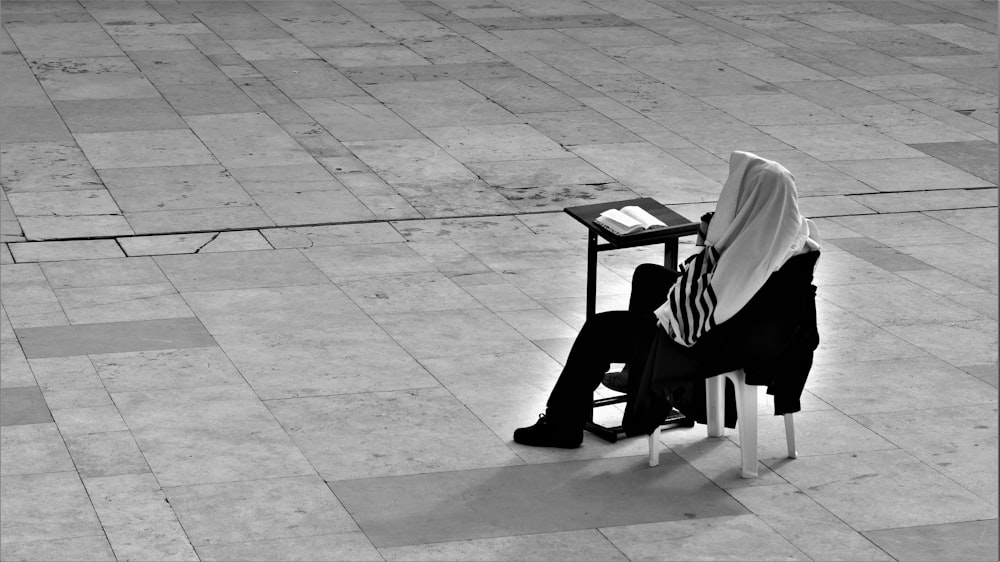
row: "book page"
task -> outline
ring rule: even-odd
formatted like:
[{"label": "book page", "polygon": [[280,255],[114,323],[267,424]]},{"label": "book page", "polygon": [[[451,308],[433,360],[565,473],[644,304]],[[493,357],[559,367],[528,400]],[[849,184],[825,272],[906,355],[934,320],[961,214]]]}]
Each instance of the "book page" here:
[{"label": "book page", "polygon": [[620,236],[643,230],[644,228],[642,224],[618,210],[610,209],[602,213],[595,219],[595,223]]},{"label": "book page", "polygon": [[640,207],[636,206],[628,206],[621,209],[623,213],[633,218],[646,228],[657,226],[665,227],[667,225],[648,212]]},{"label": "book page", "polygon": [[643,227],[644,225],[637,219],[621,211],[614,209],[610,209],[601,213],[600,216],[613,221],[625,229],[630,229],[634,227]]}]

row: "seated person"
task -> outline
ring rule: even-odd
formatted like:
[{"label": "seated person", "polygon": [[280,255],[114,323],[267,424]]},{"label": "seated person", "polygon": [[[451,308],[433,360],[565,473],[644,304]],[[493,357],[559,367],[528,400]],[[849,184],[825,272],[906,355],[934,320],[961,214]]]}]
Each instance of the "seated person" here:
[{"label": "seated person", "polygon": [[746,370],[749,384],[770,384],[783,376],[784,394],[775,396],[776,414],[799,410],[798,400],[818,342],[812,274],[820,249],[816,224],[800,215],[793,175],[779,164],[743,151],[731,154],[730,171],[714,213],[702,218],[709,221],[702,251],[688,259],[679,273],[650,263],[636,268],[628,310],[598,313],[585,323],[572,347],[564,367],[536,424],[515,430],[514,442],[534,446],[574,448],[582,443],[583,430],[592,413],[594,392],[612,363],[627,363],[629,368],[627,401],[623,425],[627,435],[650,434],[676,405],[686,416],[704,421],[703,379],[740,368]]}]

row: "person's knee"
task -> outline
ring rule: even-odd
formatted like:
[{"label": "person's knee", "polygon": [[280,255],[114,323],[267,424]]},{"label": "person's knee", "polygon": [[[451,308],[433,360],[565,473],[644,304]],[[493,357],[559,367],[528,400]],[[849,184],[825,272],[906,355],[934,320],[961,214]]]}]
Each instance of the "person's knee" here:
[{"label": "person's knee", "polygon": [[662,304],[665,300],[670,287],[676,281],[677,273],[669,268],[660,265],[649,263],[640,264],[635,270],[632,281],[632,289],[630,297],[629,309],[638,312],[651,312]]},{"label": "person's knee", "polygon": [[664,266],[652,263],[642,263],[636,267],[633,273],[633,282],[634,284],[637,280],[642,281],[659,277],[663,275],[666,268]]},{"label": "person's knee", "polygon": [[580,335],[587,334],[594,334],[600,336],[624,329],[635,320],[627,311],[614,311],[606,311],[598,313],[586,320],[579,332]]},{"label": "person's knee", "polygon": [[637,292],[642,293],[647,292],[650,288],[658,286],[663,283],[664,272],[665,268],[663,266],[651,263],[643,263],[636,267],[633,273],[632,280],[632,290],[633,294]]},{"label": "person's knee", "polygon": [[679,276],[679,272],[665,266],[653,263],[643,263],[636,267],[633,273],[633,284],[635,284],[637,279],[641,283],[652,283],[657,285],[670,284]]}]

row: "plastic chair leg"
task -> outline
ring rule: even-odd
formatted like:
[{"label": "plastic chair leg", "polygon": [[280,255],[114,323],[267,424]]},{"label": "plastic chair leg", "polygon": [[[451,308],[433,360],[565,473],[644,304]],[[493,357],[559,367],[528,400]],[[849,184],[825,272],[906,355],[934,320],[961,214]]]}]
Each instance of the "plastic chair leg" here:
[{"label": "plastic chair leg", "polygon": [[738,422],[740,439],[741,459],[741,472],[743,478],[754,478],[758,477],[757,452],[757,396],[756,387],[745,385],[745,375],[741,372],[737,372],[733,378],[737,396]]},{"label": "plastic chair leg", "polygon": [[660,449],[661,443],[660,445],[661,428],[657,427],[648,437],[649,443],[649,456],[648,463],[650,467],[658,466],[659,462]]},{"label": "plastic chair leg", "polygon": [[797,451],[795,441],[794,427],[793,414],[784,414],[785,431],[788,453],[788,458],[797,459]]},{"label": "plastic chair leg", "polygon": [[707,409],[707,429],[709,437],[721,437],[724,435],[725,385],[725,376],[722,375],[706,379],[705,383],[706,387]]}]

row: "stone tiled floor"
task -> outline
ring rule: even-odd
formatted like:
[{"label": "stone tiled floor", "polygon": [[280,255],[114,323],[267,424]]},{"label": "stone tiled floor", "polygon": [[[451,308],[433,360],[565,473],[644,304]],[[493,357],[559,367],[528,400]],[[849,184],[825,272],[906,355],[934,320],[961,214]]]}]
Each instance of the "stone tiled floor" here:
[{"label": "stone tiled floor", "polygon": [[[997,560],[997,3],[977,0],[367,0],[235,1],[7,0],[0,37],[0,338],[0,551],[4,560],[633,560],[643,559]],[[538,414],[584,316],[585,235],[562,207],[642,196],[655,197],[692,219],[714,207],[732,150],[750,150],[783,163],[798,177],[802,210],[816,219],[825,242],[817,274],[821,343],[797,419],[800,459],[784,460],[781,428],[762,394],[759,479],[740,479],[736,438],[706,439],[703,427],[663,432],[662,466],[647,468],[642,438],[609,444],[589,436],[578,451],[531,449],[511,443],[511,432]],[[661,259],[657,248],[601,254],[598,309],[624,307],[634,266]],[[598,418],[615,422],[621,411],[607,407]]]}]

